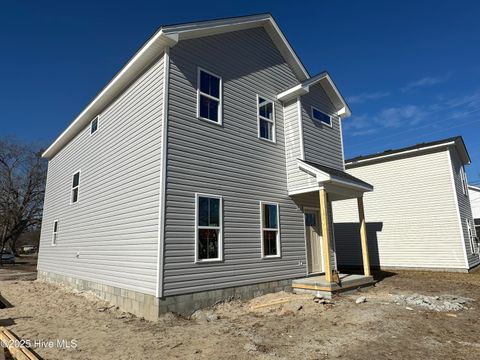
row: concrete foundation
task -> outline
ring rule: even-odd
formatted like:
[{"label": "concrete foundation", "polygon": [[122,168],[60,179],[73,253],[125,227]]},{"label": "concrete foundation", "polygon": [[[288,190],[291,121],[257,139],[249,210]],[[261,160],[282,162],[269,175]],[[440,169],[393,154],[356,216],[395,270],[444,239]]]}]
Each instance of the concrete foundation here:
[{"label": "concrete foundation", "polygon": [[204,308],[225,300],[240,299],[245,300],[260,296],[269,293],[283,291],[291,291],[292,280],[283,280],[257,284],[178,295],[158,298],[153,295],[138,292],[80,279],[64,275],[41,271],[38,271],[37,279],[41,281],[56,284],[65,285],[80,291],[90,291],[95,294],[98,298],[117,306],[124,311],[149,320],[156,320],[162,313],[171,312],[188,315],[199,309]]},{"label": "concrete foundation", "polygon": [[331,283],[326,281],[325,275],[315,276],[293,280],[292,284],[293,292],[296,293],[306,293],[327,298],[331,298],[333,294],[356,291],[359,288],[373,286],[375,282],[372,276],[368,276],[353,274],[339,274],[340,283]]}]

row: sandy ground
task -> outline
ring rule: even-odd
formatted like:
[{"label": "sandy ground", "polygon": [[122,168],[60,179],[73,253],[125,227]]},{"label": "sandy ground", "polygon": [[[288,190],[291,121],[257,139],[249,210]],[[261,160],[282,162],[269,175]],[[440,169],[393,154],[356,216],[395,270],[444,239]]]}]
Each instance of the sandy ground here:
[{"label": "sandy ground", "polygon": [[[311,296],[284,293],[272,294],[247,302],[233,301],[198,313],[190,319],[168,314],[156,323],[137,318],[113,308],[105,308],[105,303],[95,300],[87,293],[77,294],[55,286],[34,281],[0,281],[0,292],[14,307],[1,309],[0,325],[7,327],[25,340],[36,342],[34,350],[45,359],[257,359],[365,359],[371,357],[378,359],[433,359],[437,358],[460,359],[480,359],[480,273],[462,274],[400,272],[384,278],[375,287],[360,293],[336,296],[332,303],[321,304],[314,302]],[[468,309],[452,313],[430,311],[420,307],[410,307],[394,303],[394,294],[408,295],[413,293],[436,296],[451,295],[470,297],[477,300],[467,304]],[[51,346],[48,341],[64,340],[63,347]],[[354,303],[359,296],[366,296],[367,302],[359,304]],[[264,307],[260,305],[286,300],[283,304]]]}]

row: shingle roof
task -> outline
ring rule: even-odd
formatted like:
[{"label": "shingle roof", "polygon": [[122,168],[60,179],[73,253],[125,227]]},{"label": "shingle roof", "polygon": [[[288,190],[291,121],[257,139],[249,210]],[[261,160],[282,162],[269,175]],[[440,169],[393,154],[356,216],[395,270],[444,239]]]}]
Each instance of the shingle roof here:
[{"label": "shingle roof", "polygon": [[319,170],[329,174],[331,176],[338,179],[343,180],[357,184],[365,187],[369,187],[373,189],[372,185],[357,178],[349,174],[344,171],[336,169],[323,165],[309,161],[304,160],[300,160],[302,161],[308,165],[309,165]]}]

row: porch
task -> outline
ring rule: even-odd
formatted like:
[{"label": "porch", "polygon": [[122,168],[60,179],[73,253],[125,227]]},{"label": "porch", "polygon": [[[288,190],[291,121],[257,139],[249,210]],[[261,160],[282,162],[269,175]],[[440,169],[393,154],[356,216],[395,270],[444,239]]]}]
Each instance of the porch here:
[{"label": "porch", "polygon": [[[303,211],[305,218],[305,238],[307,253],[307,277],[293,280],[292,285],[294,292],[306,292],[329,297],[335,293],[354,290],[358,288],[374,285],[374,280],[371,273],[367,242],[367,237],[363,198],[363,193],[374,190],[372,186],[342,171],[313,163],[299,160],[300,169],[316,177],[318,188],[295,194],[291,196]],[[333,228],[333,215],[332,202],[357,198],[357,205],[363,266],[363,274],[355,274],[339,273],[336,260],[335,238]]]}]

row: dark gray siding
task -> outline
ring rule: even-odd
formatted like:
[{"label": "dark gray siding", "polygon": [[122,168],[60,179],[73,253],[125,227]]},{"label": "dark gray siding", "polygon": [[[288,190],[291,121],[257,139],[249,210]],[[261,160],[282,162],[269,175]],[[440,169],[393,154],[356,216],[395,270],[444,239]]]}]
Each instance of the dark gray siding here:
[{"label": "dark gray siding", "polygon": [[450,154],[452,162],[453,175],[456,193],[458,204],[463,235],[469,268],[480,263],[479,254],[473,253],[471,248],[468,231],[467,220],[468,218],[473,225],[473,219],[472,210],[468,194],[464,194],[462,181],[460,173],[463,164],[456,150],[452,148],[450,150]]},{"label": "dark gray siding", "polygon": [[[168,145],[164,285],[164,295],[171,295],[239,285],[297,277],[305,275],[305,251],[303,217],[301,212],[287,194],[287,184],[282,103],[276,102],[276,144],[264,141],[257,138],[256,93],[274,100],[279,92],[297,83],[293,74],[263,29],[259,28],[196,39],[183,41],[171,49],[170,84],[168,122]],[[224,262],[194,264],[195,192],[224,196]],[[224,94],[223,126],[214,125],[196,118],[197,65],[222,77]],[[280,204],[280,220],[282,257],[278,259],[261,259],[259,201],[274,201]]]},{"label": "dark gray siding", "polygon": [[[155,294],[157,279],[157,264],[160,172],[161,128],[163,84],[163,56],[147,70],[109,106],[101,112],[98,131],[92,136],[88,126],[49,161],[38,265],[39,270],[60,274],[150,294]],[[73,173],[81,169],[79,197],[78,203],[70,204],[70,197]],[[51,245],[54,219],[58,219],[58,238],[56,247]]]},{"label": "dark gray siding", "polygon": [[301,97],[302,111],[302,120],[304,140],[304,144],[305,160],[310,161],[337,169],[344,170],[343,157],[343,151],[341,143],[341,131],[338,117],[333,116],[332,121],[332,127],[317,121],[313,121],[311,114],[311,107],[313,106],[323,112],[330,115],[335,114],[335,109],[321,85],[319,84],[311,87],[309,93]]}]

